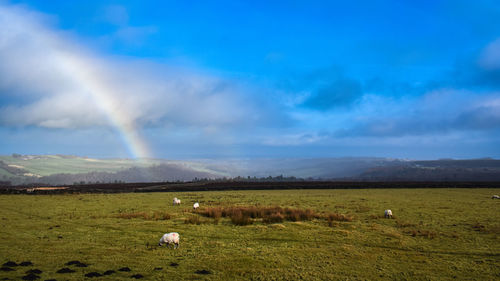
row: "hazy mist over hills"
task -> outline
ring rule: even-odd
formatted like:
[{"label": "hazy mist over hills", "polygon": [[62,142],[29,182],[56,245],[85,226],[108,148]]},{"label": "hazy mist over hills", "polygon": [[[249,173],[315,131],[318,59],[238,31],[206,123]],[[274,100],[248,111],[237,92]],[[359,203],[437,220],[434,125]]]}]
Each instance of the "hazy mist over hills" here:
[{"label": "hazy mist over hills", "polygon": [[312,180],[382,181],[500,181],[500,160],[488,159],[455,160],[450,159],[419,161],[383,158],[322,158],[260,159],[230,159],[179,161],[160,159],[101,159],[64,155],[26,155],[14,154],[10,156],[0,156],[0,178],[3,185],[31,184],[32,183],[58,185],[93,183],[144,182],[186,181],[205,179],[222,179],[237,178],[237,180],[251,180],[258,178],[278,177],[293,180],[307,179]]}]

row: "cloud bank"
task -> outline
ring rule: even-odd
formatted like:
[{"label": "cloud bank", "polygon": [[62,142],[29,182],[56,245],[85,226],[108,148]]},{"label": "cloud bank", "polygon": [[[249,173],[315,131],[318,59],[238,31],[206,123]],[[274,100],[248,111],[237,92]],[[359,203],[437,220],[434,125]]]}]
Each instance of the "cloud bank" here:
[{"label": "cloud bank", "polygon": [[[232,81],[190,69],[186,69],[129,58],[106,56],[87,49],[71,33],[57,30],[45,16],[19,6],[0,6],[0,38],[0,91],[3,97],[0,114],[0,123],[4,126],[33,126],[49,128],[75,129],[96,126],[113,126],[109,115],[120,114],[126,116],[122,122],[140,127],[147,126],[186,126],[219,128],[259,123],[265,114],[253,108],[254,104],[245,97],[245,88]],[[108,15],[113,22],[122,23],[128,19],[125,13],[119,9],[110,9]]]}]

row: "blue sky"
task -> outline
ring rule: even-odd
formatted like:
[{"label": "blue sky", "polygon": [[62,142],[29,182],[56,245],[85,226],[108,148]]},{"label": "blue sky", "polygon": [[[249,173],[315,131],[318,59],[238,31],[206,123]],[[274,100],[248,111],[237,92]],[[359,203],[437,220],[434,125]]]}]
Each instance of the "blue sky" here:
[{"label": "blue sky", "polygon": [[500,157],[500,11],[498,1],[417,1],[413,3],[398,1],[229,1],[82,1],[0,1],[0,154],[72,154],[99,157],[157,157],[177,159],[210,158],[378,156],[415,159]]}]

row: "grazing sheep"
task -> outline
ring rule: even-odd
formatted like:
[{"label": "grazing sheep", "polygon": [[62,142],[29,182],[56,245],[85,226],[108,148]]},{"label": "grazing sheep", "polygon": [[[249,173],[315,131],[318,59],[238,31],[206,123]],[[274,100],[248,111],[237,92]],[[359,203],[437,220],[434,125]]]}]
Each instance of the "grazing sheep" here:
[{"label": "grazing sheep", "polygon": [[194,202],[193,209],[197,210],[195,209],[199,208],[199,204],[197,201],[195,204]]},{"label": "grazing sheep", "polygon": [[173,199],[173,205],[175,206],[176,205],[180,205],[181,204],[181,200],[176,197]]},{"label": "grazing sheep", "polygon": [[393,215],[391,210],[389,209],[385,210],[385,212],[384,217],[387,218],[392,218]]},{"label": "grazing sheep", "polygon": [[172,233],[168,233],[164,234],[160,240],[158,245],[161,246],[163,245],[161,244],[167,244],[167,248],[170,244],[174,244],[174,249],[178,248],[179,246],[179,242],[180,238],[179,234],[175,232],[170,232]]},{"label": "grazing sheep", "polygon": [[498,195],[494,195],[493,194],[492,199],[500,199],[500,196]]}]

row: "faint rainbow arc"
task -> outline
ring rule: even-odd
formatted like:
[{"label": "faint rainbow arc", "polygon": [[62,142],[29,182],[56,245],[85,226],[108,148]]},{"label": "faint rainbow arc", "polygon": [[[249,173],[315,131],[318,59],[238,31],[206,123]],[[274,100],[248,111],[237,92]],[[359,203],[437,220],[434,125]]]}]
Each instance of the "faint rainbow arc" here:
[{"label": "faint rainbow arc", "polygon": [[70,54],[59,54],[58,58],[65,70],[67,70],[73,80],[80,86],[85,89],[87,93],[91,96],[96,104],[100,107],[114,127],[118,130],[130,154],[135,158],[150,158],[151,154],[150,150],[146,142],[140,134],[134,120],[128,117],[126,112],[118,106],[119,102],[116,98],[117,96],[116,91],[112,89],[98,77],[97,72],[83,59]]}]

